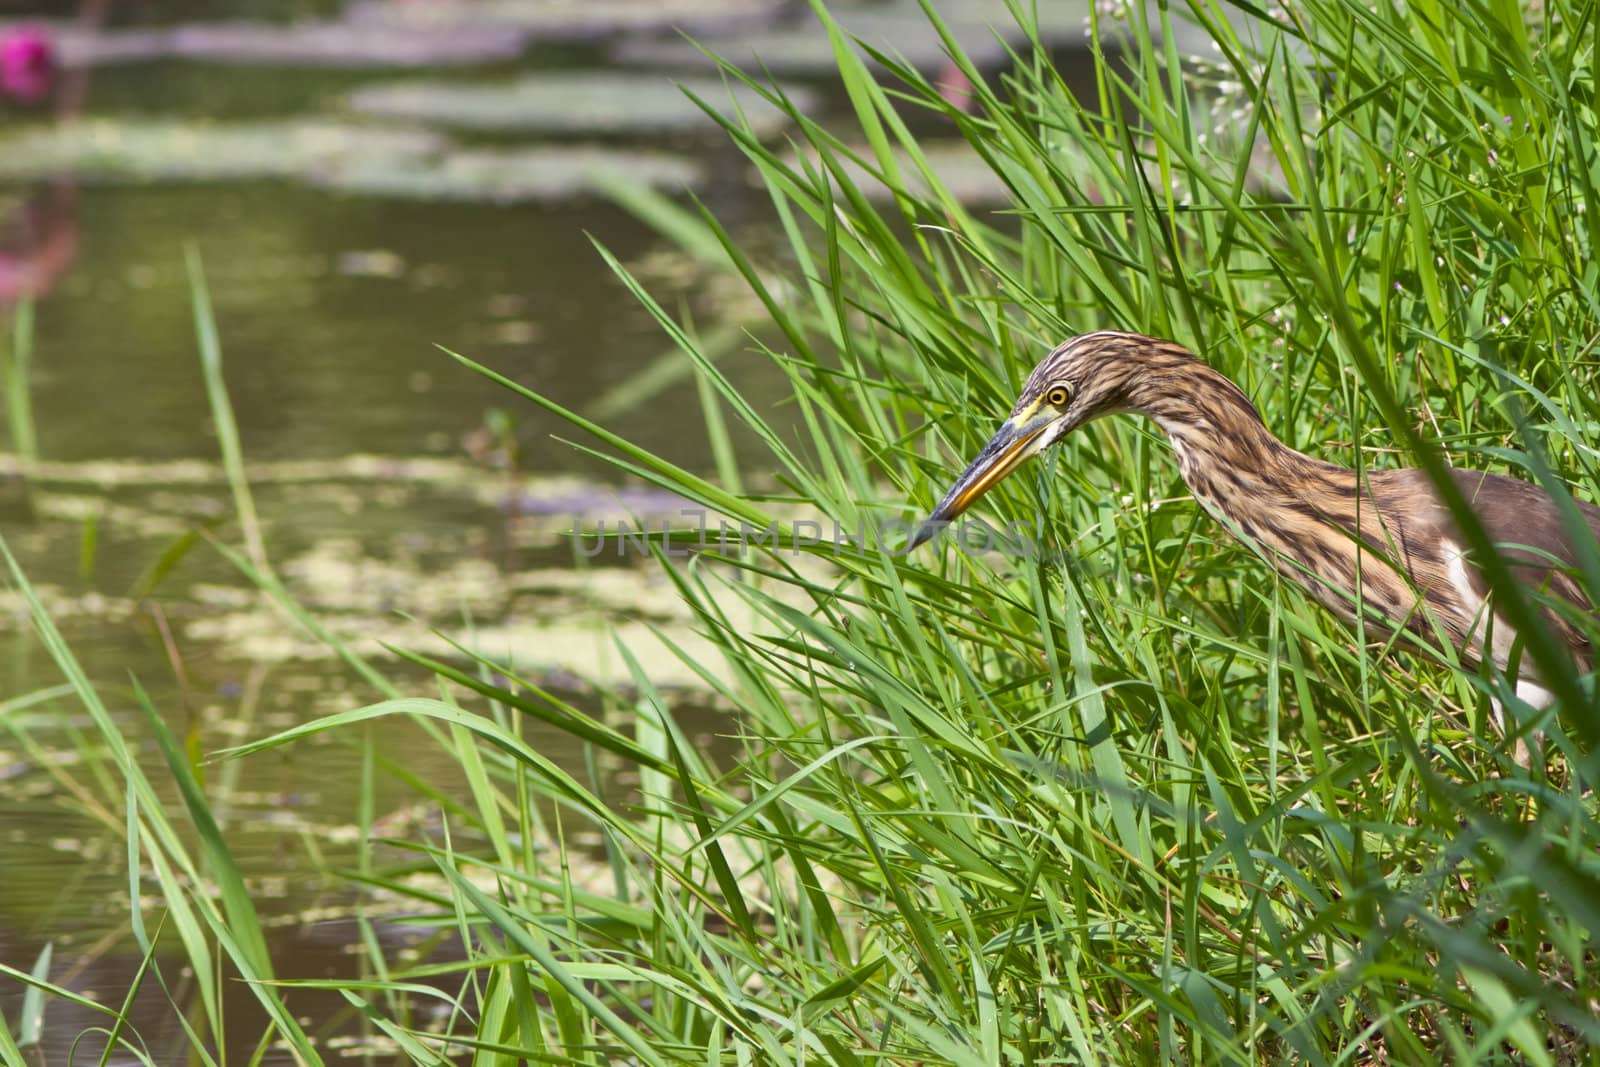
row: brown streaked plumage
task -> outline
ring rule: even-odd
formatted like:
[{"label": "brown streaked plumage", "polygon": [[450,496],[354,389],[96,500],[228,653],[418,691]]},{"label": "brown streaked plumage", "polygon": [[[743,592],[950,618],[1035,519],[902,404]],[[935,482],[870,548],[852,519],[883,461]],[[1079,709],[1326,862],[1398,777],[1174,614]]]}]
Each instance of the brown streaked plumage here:
[{"label": "brown streaked plumage", "polygon": [[[1470,666],[1487,659],[1504,669],[1511,655],[1515,631],[1487,604],[1488,584],[1467,555],[1465,538],[1425,472],[1415,469],[1358,472],[1295,452],[1272,434],[1249,399],[1234,383],[1175,343],[1127,333],[1099,332],[1073,338],[1055,349],[1033,370],[1008,421],[949,490],[909,546],[920,545],[1016,467],[1085,423],[1104,415],[1127,411],[1151,417],[1171,440],[1182,476],[1202,506],[1335,613],[1354,620],[1359,603],[1368,619],[1436,646],[1441,633]],[[1594,608],[1569,573],[1577,557],[1554,504],[1541,488],[1497,474],[1457,470],[1450,473],[1520,582],[1592,612]],[[1543,615],[1584,672],[1595,668],[1595,652],[1584,634],[1547,607]],[[1518,694],[1540,706],[1554,699],[1524,667]],[[1600,539],[1600,508],[1578,501],[1581,516]]]}]

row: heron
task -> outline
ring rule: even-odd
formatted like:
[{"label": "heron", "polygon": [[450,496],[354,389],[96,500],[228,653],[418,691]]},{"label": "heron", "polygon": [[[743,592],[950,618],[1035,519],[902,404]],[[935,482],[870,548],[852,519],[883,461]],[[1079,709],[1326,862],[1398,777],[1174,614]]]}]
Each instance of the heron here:
[{"label": "heron", "polygon": [[[1248,396],[1230,379],[1175,342],[1127,332],[1103,331],[1073,337],[1053,350],[1032,370],[1011,414],[914,533],[907,551],[927,541],[1022,464],[1097,417],[1118,413],[1140,414],[1153,420],[1171,442],[1182,478],[1203,508],[1322,605],[1349,622],[1360,616],[1384,630],[1433,646],[1450,643],[1463,665],[1474,668],[1486,660],[1504,673],[1517,653],[1517,632],[1495,603],[1458,524],[1427,472],[1415,468],[1357,471],[1300,453],[1274,436]],[[1584,614],[1595,610],[1577,578],[1578,548],[1553,499],[1541,488],[1510,476],[1453,468],[1448,473],[1520,585],[1539,593],[1543,619],[1581,673],[1594,670],[1595,654],[1587,632],[1543,598],[1561,598]],[[1522,666],[1514,688],[1518,697],[1538,710],[1552,705],[1555,694],[1532,666]],[[1600,539],[1600,506],[1573,501],[1591,536]]]}]

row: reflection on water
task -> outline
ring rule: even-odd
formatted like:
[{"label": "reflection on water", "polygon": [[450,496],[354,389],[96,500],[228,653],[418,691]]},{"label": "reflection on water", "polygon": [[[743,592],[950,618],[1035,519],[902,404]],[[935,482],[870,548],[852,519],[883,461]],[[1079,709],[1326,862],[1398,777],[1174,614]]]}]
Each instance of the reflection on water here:
[{"label": "reflection on water", "polygon": [[[458,455],[460,437],[480,424],[486,407],[507,405],[504,391],[458,368],[435,344],[465,352],[567,403],[579,403],[663,353],[666,339],[596,260],[587,232],[627,259],[648,247],[648,234],[619,211],[598,204],[553,210],[359,200],[277,185],[95,190],[81,204],[82,264],[36,312],[34,404],[43,454],[57,459],[213,457],[206,398],[199,378],[182,245],[194,238],[202,255],[220,330],[235,411],[250,458],[331,457],[355,452]],[[542,443],[555,424],[518,410],[535,469],[573,469],[572,450]],[[703,434],[651,419],[631,428],[665,448],[703,449]],[[694,411],[674,405],[691,424]]]}]

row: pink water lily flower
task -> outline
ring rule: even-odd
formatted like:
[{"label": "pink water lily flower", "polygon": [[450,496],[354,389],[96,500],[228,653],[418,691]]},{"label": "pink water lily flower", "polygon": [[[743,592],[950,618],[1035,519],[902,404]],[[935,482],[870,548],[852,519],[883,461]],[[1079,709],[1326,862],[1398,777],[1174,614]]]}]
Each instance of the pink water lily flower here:
[{"label": "pink water lily flower", "polygon": [[47,95],[56,71],[56,57],[53,43],[48,33],[39,28],[19,27],[0,31],[0,96],[28,103],[37,102]]}]

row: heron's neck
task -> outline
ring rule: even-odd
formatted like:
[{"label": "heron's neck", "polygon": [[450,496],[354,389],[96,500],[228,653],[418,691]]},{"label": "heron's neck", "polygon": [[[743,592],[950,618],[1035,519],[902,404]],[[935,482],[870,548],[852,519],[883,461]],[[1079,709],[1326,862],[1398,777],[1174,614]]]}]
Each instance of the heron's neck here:
[{"label": "heron's neck", "polygon": [[1176,375],[1150,376],[1126,391],[1127,408],[1153,418],[1171,440],[1185,482],[1204,509],[1263,555],[1278,571],[1302,585],[1316,599],[1335,612],[1351,618],[1355,600],[1351,576],[1360,575],[1361,594],[1369,609],[1392,618],[1404,617],[1412,601],[1407,581],[1384,563],[1392,537],[1369,494],[1360,490],[1356,471],[1303,455],[1273,436],[1247,397],[1223,375],[1196,361]]},{"label": "heron's neck", "polygon": [[1268,429],[1252,402],[1233,381],[1199,360],[1192,360],[1178,375],[1142,376],[1128,386],[1127,409],[1148,416],[1163,430],[1173,446],[1182,477],[1201,504],[1215,516],[1251,526],[1256,515],[1282,508],[1287,500],[1302,497],[1308,487],[1354,481],[1353,472],[1299,453],[1282,442]]}]

